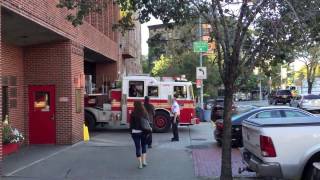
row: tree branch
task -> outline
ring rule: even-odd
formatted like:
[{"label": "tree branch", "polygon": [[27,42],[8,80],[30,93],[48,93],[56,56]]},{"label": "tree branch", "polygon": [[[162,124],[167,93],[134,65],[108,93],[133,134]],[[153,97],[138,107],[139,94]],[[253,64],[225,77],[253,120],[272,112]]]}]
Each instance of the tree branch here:
[{"label": "tree branch", "polygon": [[[224,31],[224,40],[225,48],[224,55],[225,57],[227,56],[229,57],[230,55],[230,48],[229,39],[230,41],[229,36],[229,30],[227,26],[225,18],[222,7],[220,1],[220,0],[212,0],[213,4],[214,2],[214,1],[218,8],[218,13],[219,11],[220,18],[219,18]],[[223,59],[226,60],[224,61],[229,60],[229,58],[225,58]],[[224,62],[226,63],[228,62]]]}]

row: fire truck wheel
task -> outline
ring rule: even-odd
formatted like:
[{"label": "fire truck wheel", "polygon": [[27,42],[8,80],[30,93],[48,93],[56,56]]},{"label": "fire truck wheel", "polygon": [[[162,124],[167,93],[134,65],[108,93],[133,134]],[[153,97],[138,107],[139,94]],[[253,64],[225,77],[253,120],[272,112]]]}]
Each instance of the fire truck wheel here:
[{"label": "fire truck wheel", "polygon": [[85,123],[89,130],[90,131],[94,130],[95,128],[95,118],[89,113],[85,113]]},{"label": "fire truck wheel", "polygon": [[169,113],[162,111],[156,111],[156,114],[154,120],[154,131],[156,132],[160,132],[160,133],[164,132],[168,132],[169,131],[171,126],[170,117]]}]

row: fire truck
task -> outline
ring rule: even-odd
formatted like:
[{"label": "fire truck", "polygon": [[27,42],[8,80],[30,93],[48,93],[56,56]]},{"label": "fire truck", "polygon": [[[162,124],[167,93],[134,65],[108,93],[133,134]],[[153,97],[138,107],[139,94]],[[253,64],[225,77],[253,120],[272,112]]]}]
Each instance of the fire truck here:
[{"label": "fire truck", "polygon": [[150,103],[154,105],[155,109],[155,115],[153,125],[153,130],[156,132],[167,132],[171,127],[171,123],[170,119],[172,115],[170,111],[172,100],[175,94],[177,97],[177,102],[179,103],[181,110],[180,121],[180,125],[191,125],[198,124],[199,120],[196,116],[195,108],[196,104],[193,93],[193,88],[191,82],[169,78],[158,78],[147,75],[131,75],[122,78],[121,87],[108,90],[108,93],[102,93],[98,94],[90,93],[86,93],[85,98],[85,121],[90,130],[93,130],[98,125],[110,127],[112,128],[129,127],[130,119],[130,115],[134,109],[133,105],[134,101],[144,101],[144,97],[147,96],[150,98]]}]

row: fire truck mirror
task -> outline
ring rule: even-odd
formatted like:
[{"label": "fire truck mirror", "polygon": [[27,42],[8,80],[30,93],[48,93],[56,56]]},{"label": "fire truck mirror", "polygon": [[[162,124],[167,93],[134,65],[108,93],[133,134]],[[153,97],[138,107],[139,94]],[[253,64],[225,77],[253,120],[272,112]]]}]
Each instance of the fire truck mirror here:
[{"label": "fire truck mirror", "polygon": [[168,95],[168,103],[171,104],[172,104],[172,95]]},{"label": "fire truck mirror", "polygon": [[123,104],[127,104],[127,95],[126,94],[122,94],[122,96],[121,101],[122,99],[121,103]]}]

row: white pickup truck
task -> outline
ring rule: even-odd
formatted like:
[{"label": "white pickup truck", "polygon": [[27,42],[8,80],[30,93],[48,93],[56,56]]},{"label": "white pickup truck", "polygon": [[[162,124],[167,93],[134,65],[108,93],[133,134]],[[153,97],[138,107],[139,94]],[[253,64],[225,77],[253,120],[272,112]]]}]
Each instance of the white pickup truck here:
[{"label": "white pickup truck", "polygon": [[242,122],[243,145],[245,146],[241,149],[242,158],[246,166],[246,170],[257,172],[257,176],[264,177],[271,177],[284,179],[305,180],[311,179],[313,166],[312,167],[313,162],[320,162],[320,117],[312,116],[314,117],[275,118],[273,119],[250,119]]}]

